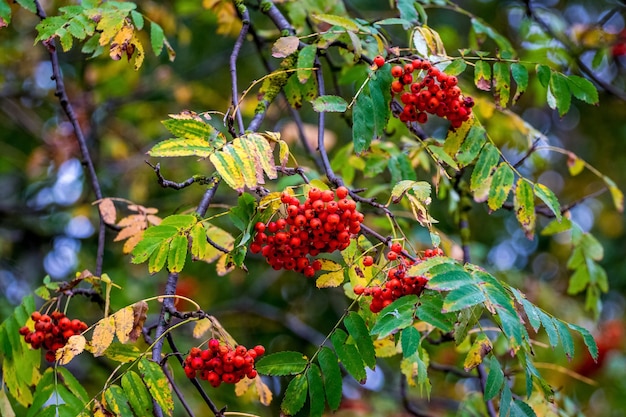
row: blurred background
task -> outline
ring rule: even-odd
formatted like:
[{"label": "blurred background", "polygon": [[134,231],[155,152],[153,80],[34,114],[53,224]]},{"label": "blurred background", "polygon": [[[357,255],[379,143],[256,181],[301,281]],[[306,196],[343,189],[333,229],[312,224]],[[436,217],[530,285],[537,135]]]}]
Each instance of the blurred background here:
[{"label": "blurred background", "polygon": [[[180,182],[196,174],[212,174],[210,162],[188,158],[156,160],[145,154],[152,146],[170,135],[159,121],[184,110],[226,112],[230,98],[228,58],[240,26],[229,1],[140,1],[138,10],[162,26],[177,55],[175,61],[148,52],[143,67],[137,72],[126,60],[112,61],[105,55],[87,60],[78,45],[60,56],[67,91],[85,131],[104,195],[159,209],[161,217],[194,209],[206,188],[196,184],[179,191],[161,188],[146,161],[160,163],[164,178]],[[9,27],[0,30],[0,321],[48,276],[54,281],[70,281],[78,271],[95,268],[97,212],[73,131],[56,100],[46,48],[35,42],[37,17],[13,5],[15,14]],[[565,155],[539,151],[520,170],[555,191],[563,205],[578,202],[571,211],[572,219],[602,243],[610,290],[603,295],[599,326],[585,306],[584,296],[568,296],[570,235],[525,237],[512,211],[502,210],[489,214],[485,205],[476,204],[470,209],[472,261],[526,292],[530,300],[559,317],[591,329],[597,337],[602,358],[597,365],[582,353],[567,363],[561,352],[538,347],[536,359],[568,409],[568,415],[626,416],[626,357],[624,349],[624,326],[626,282],[626,237],[623,214],[616,211],[609,193],[593,194],[606,184],[589,170],[571,177]],[[546,105],[545,91],[532,71],[529,89],[511,110],[539,132],[540,143],[567,148],[611,178],[621,188],[626,184],[626,5],[619,1],[532,1],[532,9],[553,33],[530,18],[526,1],[455,1],[509,39],[523,61],[548,63],[563,72],[580,74],[581,65],[590,70],[595,80],[612,86],[613,92],[600,89],[600,106],[591,106],[574,99],[570,112],[562,118]],[[334,325],[349,302],[340,290],[321,291],[299,275],[268,269],[260,257],[247,258],[248,270],[217,277],[215,266],[197,262],[187,266],[180,278],[179,293],[192,298],[217,318],[238,341],[246,345],[264,344],[268,351],[297,350],[310,355]],[[362,387],[347,377],[341,415],[404,415],[398,406],[400,375],[393,360],[379,366]],[[121,244],[112,242],[116,232],[108,229],[103,269],[122,290],[112,291],[113,311],[161,292],[166,278],[165,272],[150,276],[145,265],[132,265]],[[423,2],[430,27],[439,32],[450,56],[465,48],[494,51],[496,45],[470,35],[470,17],[453,9],[453,2]],[[477,99],[476,112],[510,161],[522,159],[530,144],[527,135],[512,134],[511,119],[493,114],[489,94],[475,89],[470,69],[460,77],[464,91]],[[328,120],[330,155],[351,179],[351,186],[368,188],[371,195],[386,192],[376,189],[379,179],[365,176],[357,160],[342,160],[351,137],[347,122],[334,114]],[[261,130],[280,131],[312,179],[320,175],[297,139],[290,111],[281,99],[269,109]],[[271,42],[258,47],[246,41],[238,62],[240,90],[266,74],[265,63],[276,69],[280,61],[270,56]],[[433,371],[432,409],[451,410],[473,389],[449,373]],[[92,395],[115,365],[83,357],[69,366]],[[370,21],[396,16],[388,2],[345,0],[342,7],[352,15]],[[216,403],[263,416],[277,415],[277,401],[270,409],[236,398],[227,386],[210,392]],[[442,233],[459,243],[458,228],[450,211],[452,196],[442,196],[430,209]],[[102,317],[98,306],[76,296],[67,310],[90,324]],[[463,357],[451,346],[431,351],[431,361],[444,365],[461,365]],[[237,194],[221,186],[208,215],[219,213],[236,203]],[[269,21],[251,6],[254,30],[270,39],[278,35]],[[348,99],[357,90],[349,70],[336,72],[341,93]],[[417,224],[403,223],[419,248],[429,246],[428,233]],[[399,26],[384,27],[392,45],[408,46],[408,34]],[[176,335],[181,351],[199,343],[185,327]],[[401,138],[409,133],[393,121],[387,139],[402,149]],[[306,102],[299,113],[315,135],[316,114]],[[414,163],[417,179],[430,180],[435,172],[433,165]],[[243,101],[244,116],[249,120],[257,103],[255,89]],[[176,369],[189,401],[202,410],[203,405]],[[278,190],[298,182],[296,178],[283,178],[267,187]],[[68,3],[48,0],[43,4],[50,15]],[[365,220],[385,234],[385,225],[370,212]],[[445,137],[445,127],[433,124],[426,127],[434,137]],[[297,21],[297,2],[284,2],[292,20]],[[118,218],[132,214],[124,203],[117,203]],[[236,233],[223,216],[215,224]],[[567,368],[596,382],[592,383],[566,373]],[[268,380],[272,389],[279,390],[282,380]],[[152,303],[149,321],[158,312],[159,304]],[[215,126],[221,127],[222,115],[214,114]],[[539,218],[539,230],[549,219]],[[469,407],[462,413],[476,415]]]}]

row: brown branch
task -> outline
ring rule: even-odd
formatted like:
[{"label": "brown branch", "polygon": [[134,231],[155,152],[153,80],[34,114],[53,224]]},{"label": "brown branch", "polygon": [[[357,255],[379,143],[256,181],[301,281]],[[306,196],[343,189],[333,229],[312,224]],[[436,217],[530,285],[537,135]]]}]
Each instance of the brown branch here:
[{"label": "brown branch", "polygon": [[160,166],[160,162],[153,166],[149,161],[145,161],[154,171],[157,176],[157,180],[159,185],[164,188],[172,188],[178,190],[185,188],[195,183],[204,184],[204,185],[212,183],[215,180],[211,177],[196,175],[182,182],[176,182],[169,180],[165,179],[161,173]]},{"label": "brown branch", "polygon": [[[89,175],[91,186],[97,201],[103,198],[100,185],[84,134],[68,96],[64,83],[54,39],[51,38],[42,42],[47,49],[50,57],[53,74],[51,78],[55,81],[55,95],[59,100],[62,108],[69,120],[72,126],[78,142],[82,157],[82,163],[85,167]],[[104,255],[105,233],[105,224],[102,216],[100,216],[98,236],[98,244],[97,249],[95,275],[98,276],[102,275],[102,270]],[[39,0],[34,0],[37,16],[42,20],[46,18],[46,13]]]},{"label": "brown branch", "polygon": [[244,131],[243,117],[238,105],[239,101],[237,82],[237,71],[236,62],[250,25],[250,18],[248,10],[247,10],[242,2],[236,5],[237,6],[241,5],[241,10],[237,10],[241,13],[242,27],[233,48],[229,62],[231,76],[232,92],[232,101],[233,111],[236,113],[232,116],[237,120],[239,135],[242,135]]}]

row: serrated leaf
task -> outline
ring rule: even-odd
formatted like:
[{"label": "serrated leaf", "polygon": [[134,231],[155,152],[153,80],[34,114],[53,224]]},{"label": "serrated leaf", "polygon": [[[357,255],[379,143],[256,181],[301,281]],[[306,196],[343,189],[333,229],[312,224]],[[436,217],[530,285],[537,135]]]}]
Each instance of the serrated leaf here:
[{"label": "serrated leaf", "polygon": [[132,306],[128,306],[114,313],[112,316],[114,318],[115,328],[115,333],[118,339],[122,343],[126,343],[129,339],[129,335],[133,329],[134,325],[134,312]]},{"label": "serrated leaf", "polygon": [[145,358],[139,360],[138,366],[139,372],[150,393],[152,398],[162,409],[165,415],[171,416],[173,412],[174,404],[171,391],[168,380],[159,364],[156,363]]},{"label": "serrated leaf", "polygon": [[442,312],[449,312],[463,310],[478,304],[483,303],[486,299],[485,295],[479,285],[471,284],[450,291],[444,300]]},{"label": "serrated leaf", "polygon": [[589,352],[594,360],[598,359],[599,352],[598,347],[595,340],[591,334],[588,330],[580,326],[574,324],[568,323],[567,325],[573,330],[579,332],[583,338],[583,340],[588,349]]},{"label": "serrated leaf", "polygon": [[110,344],[103,354],[107,358],[117,362],[124,363],[128,363],[136,360],[142,353],[136,346],[128,344],[123,344],[115,342]]},{"label": "serrated leaf", "polygon": [[182,271],[186,262],[186,258],[188,249],[188,240],[186,236],[180,234],[175,236],[172,240],[170,244],[167,260],[168,260],[168,268],[169,272],[176,273]]},{"label": "serrated leaf", "polygon": [[340,404],[342,396],[342,379],[337,356],[328,347],[322,347],[318,354],[318,361],[323,374],[323,378],[327,401],[331,410],[336,411]]},{"label": "serrated leaf", "polygon": [[498,150],[495,146],[488,142],[482,149],[471,175],[470,188],[473,193],[491,177],[492,172],[498,164],[500,157]]},{"label": "serrated leaf", "polygon": [[313,71],[314,63],[317,51],[316,45],[308,45],[300,50],[298,54],[297,66],[297,70],[296,74],[299,81],[302,84],[306,83],[311,76]]},{"label": "serrated leaf", "polygon": [[139,416],[144,415],[150,415],[152,412],[152,402],[146,387],[138,374],[131,370],[124,373],[121,380],[121,385],[125,393],[127,394],[129,403],[133,410],[135,415]]},{"label": "serrated leaf", "polygon": [[402,330],[400,338],[402,349],[403,357],[406,358],[413,356],[417,351],[420,344],[420,334],[415,327],[411,326]]},{"label": "serrated leaf", "polygon": [[94,328],[91,342],[92,350],[92,354],[97,357],[103,355],[112,342],[115,334],[115,322],[113,316],[112,316],[101,319]]},{"label": "serrated leaf", "polygon": [[464,368],[467,373],[482,363],[486,355],[493,350],[493,346],[490,340],[484,333],[480,333],[472,345],[467,354],[464,361]]},{"label": "serrated leaf", "polygon": [[488,203],[489,209],[493,211],[500,208],[506,200],[513,185],[515,175],[513,171],[506,162],[502,162],[494,172],[492,181],[489,192]]},{"label": "serrated leaf", "polygon": [[325,95],[317,97],[311,103],[315,112],[346,112],[348,104],[343,98],[339,96],[329,95]]},{"label": "serrated leaf", "polygon": [[496,397],[500,391],[504,383],[504,373],[501,367],[499,362],[496,357],[492,357],[488,362],[489,366],[489,371],[485,385],[485,389],[484,396],[485,400],[490,400]]},{"label": "serrated leaf", "polygon": [[130,14],[131,14],[132,21],[137,30],[142,30],[144,25],[144,19],[142,14],[134,10],[132,10]]},{"label": "serrated leaf", "polygon": [[396,331],[407,327],[412,324],[415,309],[418,299],[416,295],[408,295],[399,298],[379,312],[378,318],[375,324],[370,330],[370,334],[374,335],[378,335],[378,339],[381,339]]},{"label": "serrated leaf", "polygon": [[[485,129],[479,124],[473,123],[471,127],[458,150],[455,157],[459,164],[459,166],[465,166],[471,164],[479,154],[487,139]],[[459,129],[458,130],[463,129],[463,126]],[[467,123],[462,124],[466,125]]]},{"label": "serrated leaf", "polygon": [[256,370],[261,374],[266,375],[278,376],[299,374],[304,370],[309,360],[305,356],[298,352],[290,351],[284,351],[265,356],[258,360],[255,365]]},{"label": "serrated leaf", "polygon": [[420,298],[420,304],[416,312],[416,316],[421,320],[439,329],[445,333],[451,332],[454,328],[454,322],[456,318],[454,314],[446,314],[442,313],[443,303],[443,299],[440,293],[434,293],[427,290]]},{"label": "serrated leaf", "polygon": [[314,362],[309,368],[306,374],[307,378],[310,402],[310,408],[309,417],[322,417],[325,408],[324,393],[324,386],[320,369]]},{"label": "serrated leaf", "polygon": [[376,356],[374,346],[368,329],[362,317],[357,313],[353,311],[348,314],[344,319],[344,323],[349,334],[355,342],[361,357],[366,365],[372,369],[376,366]]},{"label": "serrated leaf", "polygon": [[496,104],[499,108],[506,108],[510,97],[511,81],[511,77],[508,63],[498,61],[493,64],[493,75],[494,97]]},{"label": "serrated leaf", "polygon": [[55,354],[56,359],[59,365],[65,365],[69,363],[73,358],[83,352],[86,344],[86,340],[84,336],[80,335],[72,335],[67,341],[65,345],[57,350]]},{"label": "serrated leaf", "polygon": [[375,120],[372,116],[374,113],[374,107],[372,97],[363,90],[355,102],[352,113],[353,126],[352,135],[355,153],[359,154],[369,149],[371,142],[375,136],[375,131],[376,127]]},{"label": "serrated leaf", "polygon": [[164,43],[164,39],[165,39],[163,30],[160,25],[153,21],[150,21],[150,36],[151,46],[155,55],[157,56],[161,54],[163,47]]},{"label": "serrated leaf", "polygon": [[307,397],[308,387],[308,382],[306,377],[304,374],[300,374],[291,380],[287,387],[281,406],[281,410],[287,415],[294,415],[303,407]]},{"label": "serrated leaf", "polygon": [[548,336],[549,342],[551,347],[555,347],[558,343],[559,339],[554,320],[547,314],[541,310],[537,308],[537,313],[541,322],[541,323],[545,330]]},{"label": "serrated leaf", "polygon": [[507,38],[496,31],[490,26],[480,19],[472,16],[471,22],[473,31],[479,36],[486,35],[496,42],[497,45],[500,50],[509,54],[514,54],[514,50],[511,44]]},{"label": "serrated leaf", "polygon": [[554,96],[556,107],[561,117],[565,115],[569,111],[571,104],[571,94],[568,86],[567,77],[560,73],[555,71],[553,71],[550,78],[549,87],[549,92]]},{"label": "serrated leaf", "polygon": [[512,417],[537,417],[537,416],[533,409],[526,403],[520,400],[516,399],[511,402],[511,406],[510,415]]},{"label": "serrated leaf", "polygon": [[[414,1],[410,0],[398,0],[394,2],[399,12],[401,19],[405,20],[411,23],[418,23],[419,19],[418,20],[418,15],[416,9],[416,5],[417,5]],[[406,29],[412,25],[410,25],[404,28]],[[424,20],[422,23],[426,23]]]},{"label": "serrated leaf", "polygon": [[147,152],[149,156],[158,157],[173,157],[196,156],[202,158],[206,158],[212,155],[218,147],[204,139],[195,138],[187,139],[176,138],[178,139],[170,139],[158,143]]},{"label": "serrated leaf", "polygon": [[491,88],[491,66],[489,62],[483,60],[479,60],[475,62],[474,73],[474,82],[477,88],[488,92]]},{"label": "serrated leaf", "polygon": [[359,32],[359,25],[352,19],[346,17],[329,14],[323,14],[313,13],[310,17],[317,20],[327,23],[334,26],[338,26],[352,32]]},{"label": "serrated leaf", "polygon": [[133,413],[130,407],[129,400],[126,395],[124,391],[120,386],[116,385],[110,385],[104,393],[104,398],[107,410],[113,413],[117,416],[132,416]]},{"label": "serrated leaf", "polygon": [[444,264],[444,266],[439,268],[433,267],[430,271],[432,276],[426,285],[427,288],[440,291],[447,291],[456,289],[472,284],[473,279],[472,279],[471,275],[460,266],[456,264]]},{"label": "serrated leaf", "polygon": [[331,336],[331,341],[337,356],[349,374],[359,382],[364,382],[366,378],[365,365],[359,352],[354,345],[346,343],[347,335],[342,329],[336,329]]},{"label": "serrated leaf", "polygon": [[535,68],[539,80],[541,84],[544,88],[548,88],[550,81],[552,71],[551,70],[547,65],[544,65],[538,64]]},{"label": "serrated leaf", "polygon": [[559,201],[553,192],[549,188],[542,184],[536,183],[534,186],[534,194],[542,200],[555,215],[557,220],[561,222],[562,216]]},{"label": "serrated leaf", "polygon": [[446,74],[452,76],[456,76],[464,72],[467,66],[466,62],[462,59],[456,59],[452,61],[451,60],[450,64],[445,67],[443,71]]},{"label": "serrated leaf", "polygon": [[199,222],[194,225],[189,234],[189,238],[191,242],[191,255],[193,260],[205,259],[209,250],[209,244],[207,240],[207,229],[205,229],[204,224]]},{"label": "serrated leaf", "polygon": [[443,162],[457,171],[459,170],[459,167],[452,157],[446,153],[443,147],[431,144],[427,146],[428,150],[434,155],[439,163]]},{"label": "serrated leaf", "polygon": [[160,271],[165,265],[167,261],[169,252],[170,244],[170,239],[162,241],[156,249],[152,254],[149,259],[148,266],[148,270],[150,274],[154,274]]},{"label": "serrated leaf", "polygon": [[284,58],[288,56],[297,51],[299,45],[300,39],[296,36],[284,36],[277,39],[272,46],[272,56],[276,58]]},{"label": "serrated leaf", "polygon": [[556,326],[557,331],[566,355],[570,361],[574,357],[575,349],[574,341],[573,340],[568,327],[563,321],[556,319],[554,322]]},{"label": "serrated leaf", "polygon": [[534,234],[536,219],[534,200],[533,186],[527,181],[524,178],[520,177],[517,182],[514,197],[514,208],[516,217],[529,240],[533,238]]},{"label": "serrated leaf", "polygon": [[595,86],[588,79],[575,75],[570,75],[565,77],[567,84],[572,95],[580,100],[590,104],[597,104],[599,101],[598,92]]},{"label": "serrated leaf", "polygon": [[515,104],[526,90],[528,86],[529,76],[528,71],[524,65],[517,63],[510,64],[511,74],[517,86],[515,94],[511,103]]}]

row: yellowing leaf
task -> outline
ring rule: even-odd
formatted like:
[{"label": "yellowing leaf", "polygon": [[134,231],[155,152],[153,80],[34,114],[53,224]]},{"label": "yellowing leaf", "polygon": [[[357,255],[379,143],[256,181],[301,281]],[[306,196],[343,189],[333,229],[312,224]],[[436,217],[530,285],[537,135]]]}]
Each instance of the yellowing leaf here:
[{"label": "yellowing leaf", "polygon": [[197,339],[203,337],[207,332],[211,330],[213,326],[212,321],[207,318],[203,318],[199,320],[197,320],[193,330],[193,337]]},{"label": "yellowing leaf", "polygon": [[272,47],[272,56],[276,58],[284,58],[290,55],[297,50],[300,41],[298,37],[294,36],[287,36],[278,38]]},{"label": "yellowing leaf", "polygon": [[342,270],[343,267],[338,263],[334,261],[326,259],[319,259],[319,260],[321,264],[321,270],[326,271],[337,271]]},{"label": "yellowing leaf", "polygon": [[[137,38],[136,34],[134,34],[132,39],[131,40],[131,45],[134,46],[135,52],[134,69],[137,70],[140,68],[144,60],[145,56],[143,45],[139,39]],[[128,57],[130,60],[130,55]]]},{"label": "yellowing leaf", "polygon": [[203,0],[202,4],[204,8],[209,9],[216,15],[218,25],[217,34],[236,36],[238,35],[241,29],[241,21],[237,14],[234,4],[231,0]]},{"label": "yellowing leaf", "polygon": [[70,337],[65,345],[56,351],[55,356],[57,361],[59,365],[65,365],[70,362],[73,358],[83,352],[86,344],[86,340],[84,336],[80,335],[74,335]]},{"label": "yellowing leaf", "polygon": [[130,42],[133,37],[134,33],[134,27],[130,25],[124,25],[121,29],[115,36],[112,41],[110,45],[110,55],[111,59],[116,60],[120,60],[124,54],[127,54],[129,59],[133,52],[133,48]]},{"label": "yellowing leaf", "polygon": [[[205,239],[207,235],[213,243],[214,242],[223,248],[229,251],[233,249],[234,247],[235,238],[228,232],[218,227],[211,224],[206,224],[206,232]],[[225,254],[224,252],[214,247],[212,244],[208,243],[206,249],[205,256],[202,260],[206,262],[211,263]]]},{"label": "yellowing leaf", "polygon": [[419,54],[423,57],[427,58],[431,55],[446,55],[445,48],[439,34],[435,31],[427,26],[417,26],[414,30],[412,36],[413,45]]},{"label": "yellowing leaf", "polygon": [[316,287],[321,288],[336,287],[343,283],[344,277],[343,269],[339,271],[331,272],[323,274],[316,280]]},{"label": "yellowing leaf", "polygon": [[477,338],[467,354],[464,363],[464,367],[465,371],[469,371],[473,369],[482,363],[486,355],[493,349],[493,345],[489,339],[485,334],[481,333]]},{"label": "yellowing leaf", "polygon": [[417,386],[415,379],[418,374],[418,364],[415,362],[405,357],[401,362],[400,368],[401,372],[406,378],[407,384],[412,387]]},{"label": "yellowing leaf", "polygon": [[215,265],[218,276],[223,276],[227,274],[232,271],[235,267],[235,265],[231,262],[229,257],[228,254],[223,254],[218,260]]},{"label": "yellowing leaf", "polygon": [[378,339],[373,341],[376,354],[376,356],[381,358],[394,356],[400,352],[400,351],[394,339],[394,335],[391,335],[382,339]]},{"label": "yellowing leaf", "polygon": [[113,316],[115,323],[115,332],[118,339],[121,343],[126,343],[129,339],[129,335],[133,329],[134,325],[134,314],[132,306],[128,306],[116,312]]},{"label": "yellowing leaf", "polygon": [[247,378],[243,378],[243,379],[236,383],[235,386],[235,392],[236,396],[243,396],[251,387],[254,382],[255,381]]},{"label": "yellowing leaf", "polygon": [[115,333],[115,322],[113,316],[111,316],[102,319],[97,323],[94,329],[91,344],[92,348],[92,352],[94,356],[101,356],[104,352],[109,346],[113,340]]},{"label": "yellowing leaf", "polygon": [[255,379],[255,384],[260,403],[265,406],[269,406],[273,399],[273,395],[271,391],[267,385],[262,381],[261,377],[257,375]]},{"label": "yellowing leaf", "polygon": [[174,404],[172,396],[172,390],[166,377],[160,365],[147,359],[144,358],[139,361],[138,366],[141,377],[145,383],[152,397],[163,410],[166,415],[171,416],[173,411]]}]

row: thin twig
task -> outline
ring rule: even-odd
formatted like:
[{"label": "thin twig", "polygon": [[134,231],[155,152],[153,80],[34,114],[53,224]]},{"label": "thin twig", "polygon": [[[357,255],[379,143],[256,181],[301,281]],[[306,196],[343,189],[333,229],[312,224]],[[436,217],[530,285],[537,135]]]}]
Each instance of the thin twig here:
[{"label": "thin twig", "polygon": [[169,382],[170,387],[171,386],[182,405],[185,410],[190,417],[195,417],[195,416],[189,405],[185,399],[183,394],[178,386],[175,382],[173,377],[167,368],[162,364],[162,369],[165,375]]},{"label": "thin twig", "polygon": [[203,197],[196,210],[196,213],[202,217],[205,215],[221,181],[221,179],[214,176],[212,185],[208,188]]},{"label": "thin twig", "polygon": [[[82,157],[82,163],[86,168],[90,178],[91,186],[97,200],[103,199],[103,197],[100,185],[89,150],[86,139],[68,96],[64,83],[54,39],[51,38],[43,42],[49,53],[53,74],[51,78],[56,82],[55,94],[59,99],[62,108],[69,120],[72,126],[79,144]],[[104,256],[105,232],[105,222],[100,214],[96,260],[95,276],[100,276],[102,273],[102,268]],[[46,13],[39,0],[35,0],[36,12],[37,16],[42,20],[46,18]]]},{"label": "thin twig", "polygon": [[542,138],[538,136],[533,142],[531,146],[527,151],[523,157],[514,164],[511,166],[516,169],[524,163],[527,158],[528,158],[534,153]]},{"label": "thin twig", "polygon": [[475,378],[476,376],[471,373],[465,371],[454,366],[436,363],[431,361],[429,364],[429,368],[438,371],[455,375],[462,378]]},{"label": "thin twig", "polygon": [[153,166],[149,161],[145,161],[155,172],[159,185],[164,188],[172,188],[178,190],[188,187],[194,183],[205,184],[209,184],[213,181],[213,177],[208,177],[197,175],[195,175],[182,182],[176,182],[169,180],[165,179],[161,173],[160,168],[160,162]]},{"label": "thin twig", "polygon": [[248,10],[241,2],[242,9],[241,12],[242,27],[238,37],[233,47],[229,62],[231,76],[232,90],[232,102],[233,110],[236,114],[232,115],[236,118],[238,126],[238,131],[239,135],[242,135],[245,129],[242,114],[238,106],[239,100],[237,81],[237,69],[236,64],[238,56],[248,31],[250,24],[250,18]]}]

